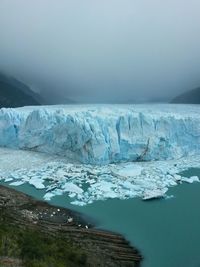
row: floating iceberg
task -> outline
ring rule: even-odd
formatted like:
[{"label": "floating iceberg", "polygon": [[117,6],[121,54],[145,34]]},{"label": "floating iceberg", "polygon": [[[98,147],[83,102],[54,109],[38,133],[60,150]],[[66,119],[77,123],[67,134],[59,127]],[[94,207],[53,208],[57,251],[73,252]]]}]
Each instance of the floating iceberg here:
[{"label": "floating iceberg", "polygon": [[35,152],[8,149],[6,148],[0,148],[0,180],[4,181],[13,186],[17,186],[28,183],[36,188],[44,190],[44,199],[49,200],[58,195],[67,194],[70,199],[72,204],[77,205],[86,205],[98,200],[105,200],[109,198],[114,198],[125,199],[139,197],[147,200],[153,198],[167,197],[167,191],[170,187],[175,186],[182,182],[192,183],[193,182],[198,182],[200,177],[194,176],[186,178],[178,174],[190,168],[200,168],[200,156],[185,157],[177,160],[161,161],[123,163],[117,164],[109,164],[104,166],[69,163],[65,157],[55,156],[53,157],[47,154]]},{"label": "floating iceberg", "polygon": [[184,177],[183,176],[182,181],[185,182],[189,183],[200,182],[199,177],[195,176],[193,176],[188,178]]},{"label": "floating iceberg", "polygon": [[142,199],[144,200],[148,200],[162,198],[166,195],[164,194],[169,190],[166,188],[162,189],[163,190],[159,189],[148,191],[145,192]]}]

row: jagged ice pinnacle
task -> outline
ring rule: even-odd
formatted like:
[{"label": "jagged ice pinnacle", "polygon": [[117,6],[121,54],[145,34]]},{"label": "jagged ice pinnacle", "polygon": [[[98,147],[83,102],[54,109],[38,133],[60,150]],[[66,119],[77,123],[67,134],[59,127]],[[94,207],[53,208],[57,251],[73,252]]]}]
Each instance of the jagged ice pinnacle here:
[{"label": "jagged ice pinnacle", "polygon": [[12,109],[0,109],[0,146],[21,149],[37,151],[64,156],[73,160],[88,164],[100,164],[116,163],[126,161],[146,161],[170,159],[176,159],[186,156],[199,154],[200,150],[200,107],[196,105],[128,105],[72,105],[68,106],[56,106],[28,107]]}]

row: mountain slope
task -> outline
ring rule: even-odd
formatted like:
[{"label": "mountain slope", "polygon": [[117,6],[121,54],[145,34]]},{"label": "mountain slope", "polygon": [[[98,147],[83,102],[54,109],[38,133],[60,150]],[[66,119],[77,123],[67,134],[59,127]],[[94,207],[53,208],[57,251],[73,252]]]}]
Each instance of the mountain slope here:
[{"label": "mountain slope", "polygon": [[39,95],[38,95],[29,89],[29,87],[17,80],[13,78],[0,73],[0,108],[3,107],[17,107],[31,105],[40,105],[40,99]]},{"label": "mountain slope", "polygon": [[184,93],[174,98],[171,102],[172,103],[177,103],[194,104],[200,104],[200,87],[195,89],[194,89]]}]

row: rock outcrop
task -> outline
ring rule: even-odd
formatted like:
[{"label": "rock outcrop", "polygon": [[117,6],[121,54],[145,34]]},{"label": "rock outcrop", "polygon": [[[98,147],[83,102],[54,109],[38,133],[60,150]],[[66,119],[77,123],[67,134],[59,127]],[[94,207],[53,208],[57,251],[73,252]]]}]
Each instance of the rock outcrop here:
[{"label": "rock outcrop", "polygon": [[[86,266],[105,266],[115,267],[120,266],[122,267],[129,266],[139,267],[142,258],[139,252],[130,245],[122,236],[117,234],[99,230],[93,228],[86,220],[82,219],[82,215],[67,209],[55,207],[43,202],[37,201],[26,195],[15,191],[11,189],[0,186],[0,222],[5,221],[17,228],[22,228],[26,227],[32,229],[36,229],[42,234],[57,238],[61,237],[66,241],[66,245],[70,243],[73,247],[76,247],[84,252],[87,256],[87,262]],[[9,259],[5,257],[0,257],[0,262],[8,262],[12,263],[13,259]],[[16,262],[20,262],[19,258]]]}]

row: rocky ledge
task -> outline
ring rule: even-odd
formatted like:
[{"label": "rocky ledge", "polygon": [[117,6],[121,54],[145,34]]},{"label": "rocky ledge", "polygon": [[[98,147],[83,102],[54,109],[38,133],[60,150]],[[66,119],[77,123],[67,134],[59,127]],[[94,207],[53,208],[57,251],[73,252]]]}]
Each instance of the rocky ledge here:
[{"label": "rocky ledge", "polygon": [[[39,238],[44,237],[48,244],[48,238],[52,239],[55,246],[57,240],[61,240],[65,247],[70,249],[69,261],[65,265],[53,263],[51,265],[52,267],[63,266],[105,266],[122,266],[130,266],[139,267],[142,258],[138,250],[130,246],[130,244],[120,235],[114,233],[98,230],[88,223],[80,214],[70,210],[58,207],[52,206],[47,203],[36,200],[24,194],[3,186],[0,186],[0,219],[1,229],[11,229],[14,227],[15,234],[18,228],[20,238],[23,234],[23,232],[33,232],[35,237],[39,236]],[[27,258],[22,255],[28,256],[30,253],[27,249],[27,243],[24,254],[22,252],[16,253],[16,251],[21,251],[20,248],[14,249],[15,253],[12,254],[12,249],[8,250],[8,241],[13,238],[7,232],[6,237],[3,230],[0,233],[1,242],[0,251],[0,266],[40,266],[37,264],[26,264]],[[82,259],[78,259],[78,263],[73,261],[75,260],[77,250]],[[19,237],[14,237],[17,245],[17,241]],[[40,265],[41,266],[49,266],[48,264]],[[22,240],[20,244],[25,244]],[[30,256],[34,256],[34,252]]]}]

